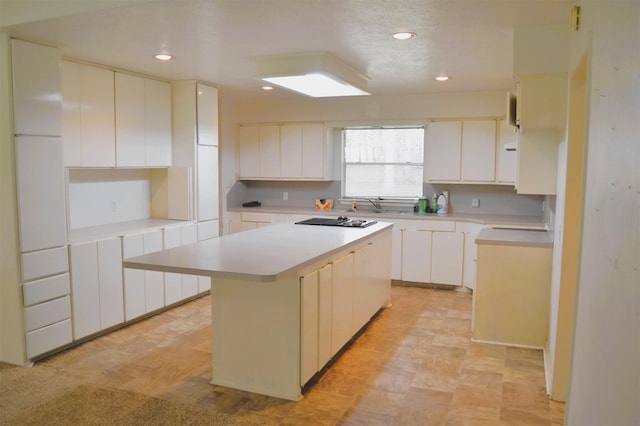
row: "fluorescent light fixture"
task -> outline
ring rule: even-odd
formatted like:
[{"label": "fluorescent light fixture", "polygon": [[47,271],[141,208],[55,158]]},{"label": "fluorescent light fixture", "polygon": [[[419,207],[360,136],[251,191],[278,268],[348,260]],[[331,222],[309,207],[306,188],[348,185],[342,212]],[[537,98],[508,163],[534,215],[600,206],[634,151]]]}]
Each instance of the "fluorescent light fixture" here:
[{"label": "fluorescent light fixture", "polygon": [[360,73],[345,63],[325,52],[316,53],[299,53],[287,55],[277,55],[265,56],[256,58],[257,72],[257,77],[263,80],[309,96],[316,97],[356,96],[369,95],[367,88],[368,77]]},{"label": "fluorescent light fixture", "polygon": [[451,77],[450,77],[446,75],[439,75],[441,76],[436,76],[434,79],[440,82],[442,82],[450,80]]}]

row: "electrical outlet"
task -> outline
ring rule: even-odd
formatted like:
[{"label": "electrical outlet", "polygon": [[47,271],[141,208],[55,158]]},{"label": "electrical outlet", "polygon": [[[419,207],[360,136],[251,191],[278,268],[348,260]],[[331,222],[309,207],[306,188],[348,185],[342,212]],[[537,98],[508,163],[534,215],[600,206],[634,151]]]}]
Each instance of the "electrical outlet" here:
[{"label": "electrical outlet", "polygon": [[288,200],[288,192],[283,192],[283,200]]},{"label": "electrical outlet", "polygon": [[474,208],[478,208],[479,206],[479,199],[477,198],[472,198],[472,201],[471,206]]}]

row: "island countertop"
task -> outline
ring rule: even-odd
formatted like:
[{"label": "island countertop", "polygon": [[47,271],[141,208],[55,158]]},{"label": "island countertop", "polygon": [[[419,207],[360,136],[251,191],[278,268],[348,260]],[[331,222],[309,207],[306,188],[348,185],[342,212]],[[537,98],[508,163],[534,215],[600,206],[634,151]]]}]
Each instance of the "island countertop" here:
[{"label": "island countertop", "polygon": [[123,260],[123,267],[128,268],[150,270],[254,281],[275,281],[285,274],[299,269],[329,255],[392,227],[391,223],[379,222],[365,228],[357,228],[303,225],[284,223],[233,234],[127,259]]}]

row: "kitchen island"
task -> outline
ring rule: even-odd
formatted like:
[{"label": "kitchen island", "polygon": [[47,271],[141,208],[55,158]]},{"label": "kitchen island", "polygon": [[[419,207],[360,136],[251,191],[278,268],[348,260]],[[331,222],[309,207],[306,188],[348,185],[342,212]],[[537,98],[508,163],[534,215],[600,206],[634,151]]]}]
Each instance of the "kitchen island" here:
[{"label": "kitchen island", "polygon": [[302,396],[302,388],[381,308],[390,305],[391,223],[379,223],[363,228],[329,227],[283,223],[124,260],[123,267],[128,268],[211,276],[212,280],[212,384],[298,401]]}]

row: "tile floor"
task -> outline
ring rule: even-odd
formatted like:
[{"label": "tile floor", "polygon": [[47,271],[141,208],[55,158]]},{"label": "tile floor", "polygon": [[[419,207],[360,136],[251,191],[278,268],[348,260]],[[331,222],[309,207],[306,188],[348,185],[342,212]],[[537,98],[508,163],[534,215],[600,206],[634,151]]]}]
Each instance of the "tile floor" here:
[{"label": "tile floor", "polygon": [[237,419],[271,425],[557,425],[563,424],[564,404],[550,401],[545,392],[542,351],[471,343],[471,294],[447,290],[392,286],[392,307],[384,310],[309,390],[302,401],[293,402],[210,385],[211,349],[210,316],[210,295],[89,342],[41,362],[49,368],[83,381],[105,385],[224,412]]}]

